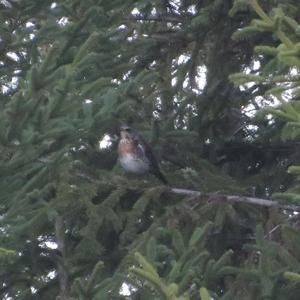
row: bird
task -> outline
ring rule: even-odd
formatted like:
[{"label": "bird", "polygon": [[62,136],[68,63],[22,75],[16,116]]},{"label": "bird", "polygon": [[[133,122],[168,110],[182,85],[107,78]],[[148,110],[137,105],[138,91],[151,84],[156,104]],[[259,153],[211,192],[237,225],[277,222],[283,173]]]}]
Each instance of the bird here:
[{"label": "bird", "polygon": [[166,185],[169,184],[167,180],[160,170],[158,163],[153,153],[151,148],[143,138],[143,137],[130,127],[126,125],[122,125],[120,128],[120,138],[118,146],[118,153],[120,165],[125,169],[125,171],[139,175],[152,174],[157,177],[160,181]]}]

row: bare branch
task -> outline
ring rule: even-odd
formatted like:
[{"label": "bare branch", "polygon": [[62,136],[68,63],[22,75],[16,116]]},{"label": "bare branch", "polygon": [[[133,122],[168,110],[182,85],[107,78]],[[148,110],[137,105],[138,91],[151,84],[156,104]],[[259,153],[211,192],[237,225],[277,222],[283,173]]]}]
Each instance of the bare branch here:
[{"label": "bare branch", "polygon": [[283,205],[276,201],[258,198],[241,196],[233,195],[227,195],[215,193],[210,193],[206,194],[199,191],[190,190],[186,189],[170,188],[169,192],[180,195],[190,196],[192,197],[209,199],[209,201],[221,201],[231,203],[243,203],[256,205],[268,207],[277,207],[284,210],[295,211],[300,212],[300,206],[294,205]]},{"label": "bare branch", "polygon": [[124,19],[124,20],[135,21],[153,21],[160,22],[177,23],[183,23],[184,21],[185,20],[181,17],[177,16],[157,15],[148,16],[138,15],[130,15],[129,17],[125,18]]}]

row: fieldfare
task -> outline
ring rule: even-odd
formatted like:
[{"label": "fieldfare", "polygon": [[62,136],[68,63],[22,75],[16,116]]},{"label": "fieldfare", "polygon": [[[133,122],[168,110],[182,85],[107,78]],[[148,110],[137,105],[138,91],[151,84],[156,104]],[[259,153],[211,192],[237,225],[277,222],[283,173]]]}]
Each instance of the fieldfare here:
[{"label": "fieldfare", "polygon": [[168,184],[167,180],[161,172],[157,161],[150,147],[142,137],[136,132],[131,128],[127,126],[121,126],[120,131],[120,139],[118,147],[119,161],[121,165],[126,171],[137,174],[148,174],[150,173],[154,175],[165,184]]}]

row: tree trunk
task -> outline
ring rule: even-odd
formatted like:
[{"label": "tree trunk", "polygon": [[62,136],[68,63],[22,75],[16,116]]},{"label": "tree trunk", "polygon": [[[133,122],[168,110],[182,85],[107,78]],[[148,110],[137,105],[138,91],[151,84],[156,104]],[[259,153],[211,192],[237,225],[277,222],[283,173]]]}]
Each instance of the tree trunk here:
[{"label": "tree trunk", "polygon": [[67,269],[65,263],[65,238],[64,221],[62,216],[57,216],[55,220],[55,232],[57,247],[58,252],[59,251],[60,255],[57,261],[57,268],[60,291],[57,299],[61,300],[65,300],[70,299],[69,295],[70,291],[70,286],[68,274]]}]

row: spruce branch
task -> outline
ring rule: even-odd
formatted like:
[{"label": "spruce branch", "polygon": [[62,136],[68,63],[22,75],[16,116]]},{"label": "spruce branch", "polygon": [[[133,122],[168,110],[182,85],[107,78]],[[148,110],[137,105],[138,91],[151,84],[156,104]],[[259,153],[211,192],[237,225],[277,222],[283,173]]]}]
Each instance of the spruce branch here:
[{"label": "spruce branch", "polygon": [[250,3],[252,7],[262,20],[263,20],[271,25],[272,25],[273,22],[272,21],[270,17],[266,14],[262,8],[258,3],[257,0],[250,0]]},{"label": "spruce branch", "polygon": [[152,265],[138,252],[135,253],[135,258],[139,264],[141,266],[139,267],[131,267],[129,270],[137,276],[144,280],[145,280],[151,284],[166,300],[189,300],[189,299],[188,295],[177,296],[178,292],[178,285],[174,283],[168,284],[170,285],[165,284]]},{"label": "spruce branch", "polygon": [[259,198],[250,197],[235,195],[227,195],[215,193],[210,193],[206,194],[199,191],[189,190],[188,189],[170,188],[168,192],[175,194],[193,197],[201,199],[201,198],[205,199],[209,201],[215,201],[231,203],[242,203],[261,206],[270,207],[277,207],[284,210],[293,211],[300,211],[300,206],[294,205],[285,205],[281,204],[277,201],[270,200]]},{"label": "spruce branch", "polygon": [[292,272],[284,272],[284,274],[283,274],[285,278],[290,280],[295,281],[299,283],[300,281],[300,275],[296,273]]},{"label": "spruce branch", "polygon": [[267,15],[257,1],[258,0],[250,0],[250,4],[255,11],[262,20],[269,26],[273,27],[274,29],[273,30],[283,44],[289,49],[294,48],[294,43],[287,37],[285,33],[278,28],[274,28],[274,21]]},{"label": "spruce branch", "polygon": [[12,261],[16,256],[17,258],[17,254],[16,251],[0,247],[0,263],[5,262],[7,263]]},{"label": "spruce branch", "polygon": [[208,290],[204,287],[201,287],[199,291],[200,296],[202,300],[208,300],[212,299],[209,294]]},{"label": "spruce branch", "polygon": [[94,32],[90,34],[90,35],[80,48],[74,59],[74,60],[73,64],[75,65],[79,63],[82,59],[86,57],[86,56],[91,50],[91,49],[95,47],[99,38],[99,34],[98,32]]}]

